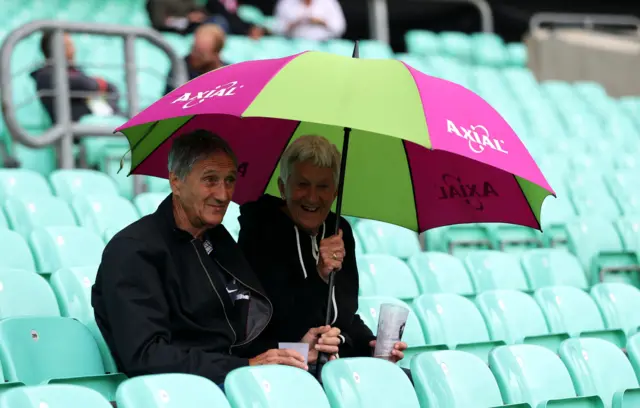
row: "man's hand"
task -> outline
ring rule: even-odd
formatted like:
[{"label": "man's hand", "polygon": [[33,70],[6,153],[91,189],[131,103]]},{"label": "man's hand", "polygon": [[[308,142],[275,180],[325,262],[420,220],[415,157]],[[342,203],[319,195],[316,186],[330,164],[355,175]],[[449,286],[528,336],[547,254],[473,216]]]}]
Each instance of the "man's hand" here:
[{"label": "man's hand", "polygon": [[307,371],[308,369],[304,362],[304,357],[299,353],[293,350],[285,349],[271,349],[253,358],[249,359],[249,366],[264,365],[286,365],[299,368]]},{"label": "man's hand", "polygon": [[248,34],[248,36],[253,39],[256,40],[260,39],[265,34],[265,30],[261,27],[257,26],[253,26],[249,29]]},{"label": "man's hand", "polygon": [[338,234],[321,240],[319,250],[319,256],[317,268],[320,277],[327,283],[330,272],[340,270],[346,253],[345,251],[343,239],[342,240],[343,234],[342,230],[339,230]]},{"label": "man's hand", "polygon": [[200,11],[191,11],[187,16],[188,20],[192,23],[202,23],[207,17],[207,16],[204,12]]},{"label": "man's hand", "polygon": [[[390,361],[396,363],[404,358],[404,354],[403,351],[407,349],[408,345],[404,342],[396,342],[394,346],[394,348],[391,353]],[[376,344],[376,340],[372,340],[369,344],[372,349],[375,349]]]},{"label": "man's hand", "polygon": [[339,329],[328,325],[310,329],[301,340],[301,342],[309,344],[309,348],[308,363],[314,363],[317,361],[319,353],[322,352],[330,355],[330,360],[336,359],[336,355],[339,351],[339,346],[342,340],[338,337],[340,334],[340,329]]},{"label": "man's hand", "polygon": [[326,21],[323,19],[315,17],[311,17],[309,20],[309,22],[316,25],[325,26],[327,25]]}]

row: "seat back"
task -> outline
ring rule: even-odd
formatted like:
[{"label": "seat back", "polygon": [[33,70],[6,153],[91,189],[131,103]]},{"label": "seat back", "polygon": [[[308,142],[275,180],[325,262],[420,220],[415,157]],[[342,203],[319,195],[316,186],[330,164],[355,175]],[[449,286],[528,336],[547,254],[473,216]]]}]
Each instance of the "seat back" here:
[{"label": "seat back", "polygon": [[0,268],[7,270],[9,269],[13,269],[32,272],[36,271],[34,260],[30,249],[26,241],[17,232],[5,229],[0,229],[0,252]]},{"label": "seat back", "polygon": [[98,348],[89,330],[81,323],[71,318],[59,317],[14,317],[0,321],[0,360],[4,363],[3,370],[8,381],[20,381],[27,385],[37,385],[52,379],[76,377],[104,374],[105,370]]},{"label": "seat back", "polygon": [[62,384],[56,384],[54,385],[41,385],[15,388],[7,391],[0,396],[0,408],[85,408],[89,407],[94,408],[112,408],[112,405],[99,393],[91,389],[81,386]]},{"label": "seat back", "polygon": [[495,379],[486,363],[479,358],[469,353],[453,350],[443,350],[445,351],[426,352],[414,357],[411,366],[412,377],[418,398],[422,407],[462,407],[475,408],[499,406],[503,405],[501,394]]},{"label": "seat back", "polygon": [[398,366],[385,360],[373,358],[342,358],[327,363],[322,370],[322,380],[324,388],[332,408],[357,408],[390,407],[416,408],[420,407],[416,394],[409,378]]},{"label": "seat back", "polygon": [[287,366],[263,366],[259,367],[245,367],[232,371],[225,379],[225,392],[230,403],[233,408],[252,408],[258,406],[264,408],[295,408],[299,407],[318,408],[329,408],[330,406],[322,387],[316,379],[309,373],[299,369]]},{"label": "seat back", "polygon": [[0,319],[22,316],[59,316],[60,314],[54,293],[44,278],[34,272],[6,270],[0,270]]},{"label": "seat back", "polygon": [[427,344],[445,344],[454,349],[457,344],[489,341],[489,334],[482,316],[473,302],[459,295],[451,294],[434,294],[430,295],[422,295],[414,300],[413,309],[421,323]]},{"label": "seat back", "polygon": [[50,284],[55,294],[60,306],[61,315],[77,319],[84,323],[94,319],[93,310],[91,303],[91,290],[95,280],[98,267],[92,266],[65,268],[60,269],[54,272],[50,278]]},{"label": "seat back", "polygon": [[221,389],[210,380],[200,376],[178,373],[146,375],[128,379],[119,386],[116,395],[116,401],[118,408],[135,408],[139,407],[160,408],[213,407],[226,408],[230,407]]},{"label": "seat back", "polygon": [[549,286],[573,286],[582,289],[586,289],[588,285],[587,277],[576,257],[567,251],[556,249],[533,249],[522,254],[521,261],[523,268],[532,289],[536,289]]},{"label": "seat back", "polygon": [[117,187],[114,181],[105,174],[99,171],[83,169],[58,169],[50,174],[49,179],[56,195],[70,203],[76,195],[81,194],[86,195],[90,194],[109,195],[118,195]]},{"label": "seat back", "polygon": [[26,169],[0,169],[0,203],[4,203],[7,198],[11,196],[22,196],[51,195],[51,189],[46,179],[40,174],[34,171]]},{"label": "seat back", "polygon": [[30,236],[30,240],[39,273],[51,273],[61,268],[68,267],[95,265],[100,263],[104,246],[104,242],[98,235],[87,229],[80,227],[45,227],[35,229]]},{"label": "seat back", "polygon": [[559,350],[560,357],[566,366],[572,378],[577,394],[581,396],[594,395],[599,395],[608,406],[610,406],[614,393],[631,388],[637,388],[639,384],[630,362],[620,348],[607,341],[594,338],[571,338],[562,343]]},{"label": "seat back", "polygon": [[390,224],[377,221],[367,220],[363,220],[355,226],[354,230],[360,238],[364,247],[364,252],[368,254],[385,254],[394,256],[402,259],[406,259],[421,251],[418,235],[414,232],[407,229]]},{"label": "seat back", "polygon": [[472,294],[474,291],[473,285],[466,269],[461,260],[449,254],[437,252],[422,252],[411,257],[407,262],[412,270],[421,294],[432,293],[454,293],[464,295]]},{"label": "seat back", "polygon": [[400,299],[413,299],[419,295],[419,291],[411,270],[403,261],[391,255],[375,254],[367,254],[358,257],[358,271],[360,275],[369,275],[374,285],[376,295],[394,297]]},{"label": "seat back", "polygon": [[475,251],[467,254],[465,261],[468,271],[477,293],[487,290],[500,289],[528,290],[528,284],[518,259],[516,255],[490,250],[486,251]]},{"label": "seat back", "polygon": [[148,215],[156,211],[161,202],[167,197],[167,194],[163,193],[146,192],[137,195],[133,200],[133,204],[134,203],[140,215],[143,216]]},{"label": "seat back", "polygon": [[580,289],[569,286],[557,286],[555,287],[548,287],[537,290],[534,297],[546,318],[550,331],[554,333],[560,333],[565,332],[576,336],[583,332],[601,330],[606,329],[600,312],[592,297],[587,293]]},{"label": "seat back", "polygon": [[633,286],[623,283],[601,283],[593,286],[591,290],[591,294],[602,313],[606,327],[609,328],[620,328],[625,330],[628,334],[632,334],[636,332],[640,326],[640,314],[636,311],[640,310],[640,290]]},{"label": "seat back", "polygon": [[75,226],[77,223],[73,213],[66,202],[59,198],[49,195],[20,197],[16,196],[8,198],[5,204],[6,213],[13,230],[21,234],[23,237],[28,238],[29,233],[36,227],[58,226]]},{"label": "seat back", "polygon": [[539,307],[530,295],[514,290],[494,290],[479,294],[476,299],[476,303],[486,322],[492,340],[503,340],[510,344],[519,343],[523,341],[525,337],[547,334],[548,330],[544,317]]},{"label": "seat back", "polygon": [[410,308],[407,304],[397,299],[389,297],[379,297],[359,297],[359,307],[357,312],[361,317],[364,322],[372,331],[374,335],[377,333],[380,306],[385,303],[397,304],[410,310],[403,334],[402,341],[406,342],[410,347],[417,346],[421,346],[425,344],[425,340],[420,323],[414,312]]},{"label": "seat back", "polygon": [[115,229],[119,230],[134,222],[139,218],[139,214],[132,203],[123,197],[111,195],[78,195],[72,200],[72,205],[81,225],[93,231],[102,237],[107,229]]}]

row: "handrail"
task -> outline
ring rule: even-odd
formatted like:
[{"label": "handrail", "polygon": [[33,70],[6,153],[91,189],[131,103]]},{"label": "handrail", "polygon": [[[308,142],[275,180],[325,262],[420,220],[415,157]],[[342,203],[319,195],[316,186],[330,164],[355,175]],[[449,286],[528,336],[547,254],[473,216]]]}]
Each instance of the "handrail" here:
[{"label": "handrail", "polygon": [[368,6],[370,37],[379,41],[389,44],[390,42],[390,36],[387,0],[368,0]]},{"label": "handrail", "polygon": [[[78,33],[95,34],[103,36],[115,36],[124,38],[125,78],[127,90],[128,114],[132,118],[138,111],[139,107],[134,42],[136,38],[143,38],[158,47],[167,54],[174,68],[172,82],[177,85],[185,83],[188,79],[184,62],[158,32],[145,27],[123,26],[110,24],[73,22],[50,20],[39,20],[28,23],[17,28],[8,35],[0,48],[0,81],[2,114],[6,125],[13,138],[24,145],[34,148],[39,148],[55,143],[59,143],[59,168],[73,168],[73,138],[88,136],[110,136],[114,129],[106,126],[72,123],[70,101],[70,92],[67,73],[68,64],[64,54],[63,33]],[[53,31],[52,45],[54,76],[54,105],[56,120],[52,127],[37,137],[30,136],[18,123],[13,100],[13,87],[11,73],[11,56],[17,44],[32,33],[44,30]]]},{"label": "handrail", "polygon": [[529,23],[529,28],[531,32],[541,28],[543,24],[572,25],[580,25],[591,29],[596,26],[602,26],[635,27],[635,31],[640,35],[640,18],[630,15],[596,14],[568,13],[541,12],[533,15]]}]

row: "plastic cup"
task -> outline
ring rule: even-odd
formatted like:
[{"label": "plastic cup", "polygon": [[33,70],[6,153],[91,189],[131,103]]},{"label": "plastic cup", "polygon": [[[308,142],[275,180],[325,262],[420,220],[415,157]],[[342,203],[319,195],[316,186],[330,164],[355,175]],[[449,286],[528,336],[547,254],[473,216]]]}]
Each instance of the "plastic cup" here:
[{"label": "plastic cup", "polygon": [[308,364],[309,344],[305,343],[292,343],[282,342],[284,343],[279,343],[279,349],[288,349],[293,350],[301,354],[304,358],[304,364],[306,365]]},{"label": "plastic cup", "polygon": [[391,354],[394,347],[397,342],[401,341],[404,330],[409,313],[409,309],[405,307],[395,304],[391,304],[385,303],[380,306],[379,318],[377,331],[376,346],[374,350],[374,357],[390,360],[392,356]]}]

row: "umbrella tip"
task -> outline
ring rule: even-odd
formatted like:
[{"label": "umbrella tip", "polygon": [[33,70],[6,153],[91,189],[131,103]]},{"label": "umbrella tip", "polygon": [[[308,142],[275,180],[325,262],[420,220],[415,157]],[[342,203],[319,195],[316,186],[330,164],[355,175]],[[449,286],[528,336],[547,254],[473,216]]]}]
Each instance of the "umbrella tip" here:
[{"label": "umbrella tip", "polygon": [[357,40],[356,39],[354,49],[353,51],[352,58],[359,58],[359,41]]}]

